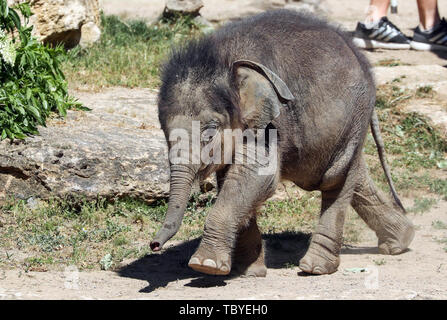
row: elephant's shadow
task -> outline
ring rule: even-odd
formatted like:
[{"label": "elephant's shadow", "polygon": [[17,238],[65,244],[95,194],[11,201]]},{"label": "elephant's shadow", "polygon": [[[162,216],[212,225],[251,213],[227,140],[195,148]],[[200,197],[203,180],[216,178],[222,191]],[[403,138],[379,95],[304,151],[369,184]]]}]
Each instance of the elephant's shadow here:
[{"label": "elephant's shadow", "polygon": [[[152,292],[158,288],[163,287],[174,281],[184,279],[192,279],[186,286],[197,287],[203,287],[226,286],[226,281],[238,275],[232,274],[228,276],[210,276],[196,272],[188,267],[188,261],[200,243],[200,237],[169,248],[159,253],[148,254],[144,257],[129,264],[118,270],[119,276],[148,281],[148,286],[140,290],[140,292]],[[275,269],[298,265],[299,260],[303,257],[309,245],[310,234],[285,232],[276,234],[267,234],[263,236],[266,266]]]}]

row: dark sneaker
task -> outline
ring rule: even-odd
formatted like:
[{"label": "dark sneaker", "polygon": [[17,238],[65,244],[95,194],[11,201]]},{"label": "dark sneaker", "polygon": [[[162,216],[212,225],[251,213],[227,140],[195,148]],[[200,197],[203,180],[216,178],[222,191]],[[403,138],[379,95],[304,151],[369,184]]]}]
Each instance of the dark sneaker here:
[{"label": "dark sneaker", "polygon": [[413,39],[410,44],[412,49],[419,50],[447,50],[447,21],[443,18],[437,27],[432,31],[428,33],[420,30],[419,26],[415,29]]},{"label": "dark sneaker", "polygon": [[410,40],[392,23],[386,17],[382,17],[378,24],[372,28],[367,28],[364,24],[359,22],[355,31],[353,41],[355,45],[361,48],[370,49],[382,48],[389,49],[410,49]]}]

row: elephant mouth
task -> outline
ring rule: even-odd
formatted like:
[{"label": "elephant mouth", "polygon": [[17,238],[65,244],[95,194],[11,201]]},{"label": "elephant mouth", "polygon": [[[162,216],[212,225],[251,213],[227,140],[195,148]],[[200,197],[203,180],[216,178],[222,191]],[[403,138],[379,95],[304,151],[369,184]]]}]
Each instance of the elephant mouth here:
[{"label": "elephant mouth", "polygon": [[150,244],[150,247],[153,252],[155,252],[160,251],[162,247],[160,243],[161,242],[156,241],[152,241]]}]

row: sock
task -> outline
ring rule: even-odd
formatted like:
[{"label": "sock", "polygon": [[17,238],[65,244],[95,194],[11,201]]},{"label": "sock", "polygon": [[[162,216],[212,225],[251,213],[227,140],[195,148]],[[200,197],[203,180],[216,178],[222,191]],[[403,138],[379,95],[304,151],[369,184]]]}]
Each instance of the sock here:
[{"label": "sock", "polygon": [[430,34],[437,29],[441,22],[439,20],[439,22],[432,27],[433,28],[428,29],[424,29],[422,25],[420,24],[419,23],[419,28],[421,31],[422,32],[426,34]]},{"label": "sock", "polygon": [[367,30],[368,29],[372,29],[377,27],[381,19],[381,18],[377,20],[373,20],[371,17],[367,17],[365,20],[364,24]]}]

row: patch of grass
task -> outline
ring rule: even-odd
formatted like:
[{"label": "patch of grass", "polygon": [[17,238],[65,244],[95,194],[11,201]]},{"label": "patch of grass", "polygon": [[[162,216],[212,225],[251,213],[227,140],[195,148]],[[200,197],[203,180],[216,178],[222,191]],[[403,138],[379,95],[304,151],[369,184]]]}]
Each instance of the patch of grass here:
[{"label": "patch of grass", "polygon": [[402,82],[403,81],[401,80],[406,78],[406,75],[402,75],[402,76],[395,78],[390,82],[393,83],[398,83]]},{"label": "patch of grass", "polygon": [[396,84],[386,84],[378,86],[376,97],[376,109],[387,109],[392,108],[405,101],[412,98],[413,94],[408,89],[404,89],[400,87]]},{"label": "patch of grass", "polygon": [[438,201],[437,199],[427,198],[416,198],[415,200],[414,198],[414,203],[413,207],[408,210],[409,212],[418,213],[423,213],[429,211]]},{"label": "patch of grass", "polygon": [[434,96],[434,92],[433,87],[429,85],[424,85],[426,86],[421,86],[417,88],[415,93],[416,97],[421,98],[431,98]]},{"label": "patch of grass", "polygon": [[[425,117],[415,113],[409,113],[402,111],[402,107],[416,97],[418,91],[401,90],[395,83],[378,86],[376,108],[380,120],[381,130],[388,158],[392,168],[392,173],[397,189],[408,189],[430,191],[447,197],[447,184],[445,180],[428,174],[426,169],[438,169],[443,168],[447,153],[447,139],[441,132],[431,125]],[[383,188],[389,189],[383,175],[383,171],[378,161],[376,147],[371,135],[367,136],[364,150],[367,155],[367,161],[374,178]],[[418,90],[424,92],[431,92],[429,88]]]},{"label": "patch of grass", "polygon": [[436,220],[432,222],[432,227],[439,230],[443,229],[447,229],[447,223],[443,222],[439,220]]},{"label": "patch of grass", "polygon": [[447,180],[445,179],[435,179],[437,178],[431,179],[429,178],[425,180],[431,192],[437,193],[443,197],[443,199],[447,201]]},{"label": "patch of grass", "polygon": [[298,264],[297,264],[290,262],[286,262],[285,264],[284,262],[284,267],[288,269],[292,269],[298,267]]},{"label": "patch of grass", "polygon": [[416,113],[399,113],[397,114],[388,114],[384,122],[383,130],[388,133],[388,139],[385,140],[385,146],[389,154],[397,155],[393,165],[412,169],[425,168],[436,168],[437,164],[445,159],[445,155],[447,151],[447,140],[432,126],[431,126],[426,118]]},{"label": "patch of grass", "polygon": [[26,258],[23,264],[25,272],[32,271],[45,271],[47,270],[47,266],[53,264],[54,262],[52,257],[48,256],[39,256],[37,257],[32,257]]},{"label": "patch of grass", "polygon": [[[0,258],[0,266],[13,267],[24,267],[26,271],[32,268],[57,268],[63,265],[73,264],[82,269],[96,269],[101,266],[100,262],[106,255],[110,253],[110,268],[116,267],[124,258],[140,258],[149,252],[148,242],[160,228],[167,209],[167,201],[161,201],[149,204],[137,199],[123,199],[110,202],[104,199],[88,200],[71,197],[40,202],[31,209],[24,200],[8,199],[0,208],[0,215],[3,225],[0,229],[0,251],[8,253]],[[193,195],[187,209],[182,227],[173,240],[185,240],[201,236],[207,212],[214,200],[212,193],[205,195]],[[20,250],[20,256],[13,253]]]},{"label": "patch of grass", "polygon": [[321,199],[319,192],[310,192],[305,194],[300,198],[291,198],[279,201],[267,201],[261,210],[258,218],[258,222],[261,232],[266,233],[276,233],[288,231],[291,232],[300,232],[313,231],[319,215]]},{"label": "patch of grass", "polygon": [[361,233],[364,228],[365,224],[364,223],[356,212],[351,208],[350,208],[347,213],[345,220],[344,228],[343,233],[343,240],[345,245],[353,244],[358,243],[362,240]]},{"label": "patch of grass", "polygon": [[447,237],[442,237],[444,238],[436,238],[435,241],[440,244],[443,245],[443,249],[447,254]]},{"label": "patch of grass", "polygon": [[379,266],[384,265],[386,264],[386,260],[384,259],[377,259],[373,260],[374,263]]},{"label": "patch of grass", "polygon": [[407,64],[402,62],[398,59],[382,59],[375,64],[376,66],[391,67],[406,65],[409,65]]},{"label": "patch of grass", "polygon": [[160,84],[159,73],[161,63],[167,58],[172,46],[181,44],[187,40],[202,34],[201,26],[190,17],[173,17],[169,19],[164,19],[153,25],[147,25],[145,21],[137,20],[124,21],[115,16],[107,16],[101,15],[102,34],[99,42],[86,49],[79,48],[72,50],[63,65],[63,69],[69,82],[73,86],[93,88],[98,88],[110,86],[142,87],[155,88]]}]

